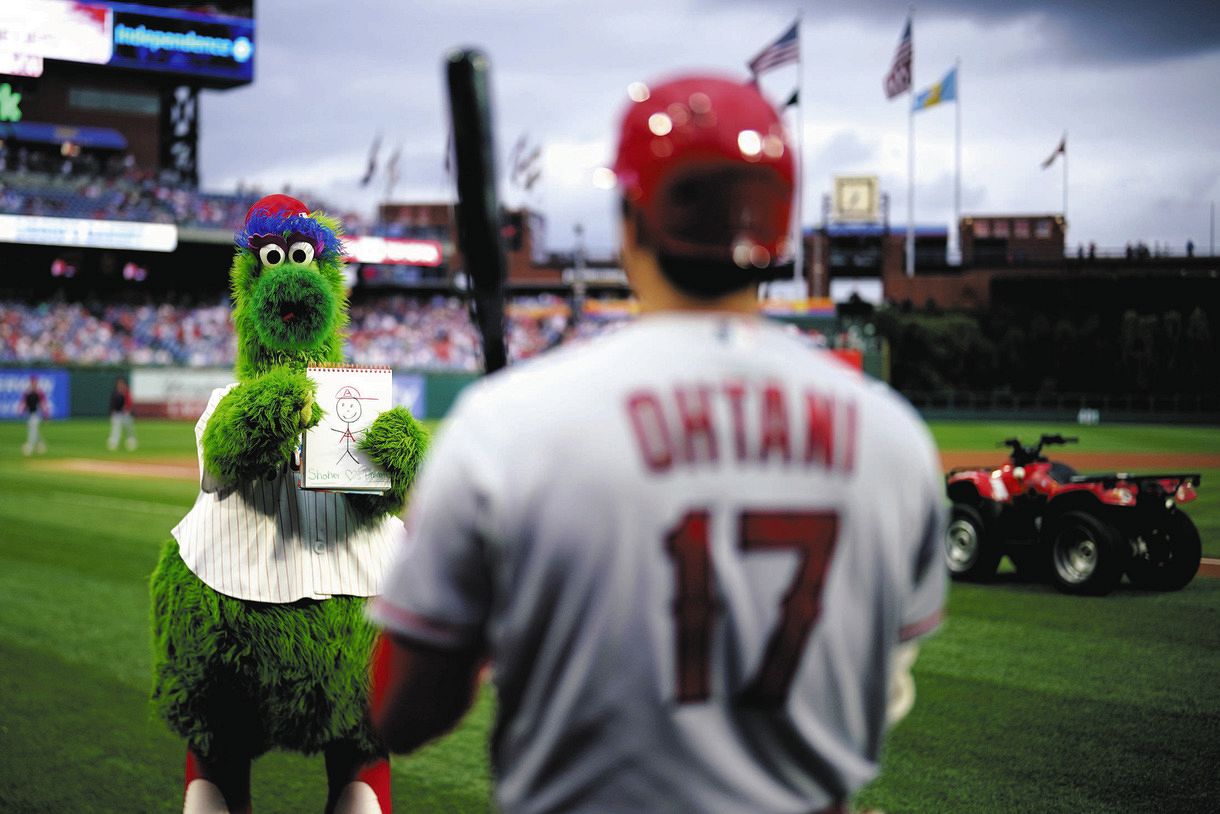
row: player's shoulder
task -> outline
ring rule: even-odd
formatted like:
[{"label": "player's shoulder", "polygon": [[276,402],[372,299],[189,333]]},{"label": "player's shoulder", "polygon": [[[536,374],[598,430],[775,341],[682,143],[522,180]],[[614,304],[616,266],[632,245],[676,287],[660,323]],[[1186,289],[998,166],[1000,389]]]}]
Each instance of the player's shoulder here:
[{"label": "player's shoulder", "polygon": [[553,399],[559,394],[571,395],[586,392],[588,384],[604,379],[620,364],[624,346],[631,343],[629,327],[612,334],[569,345],[560,346],[476,381],[463,390],[454,409],[457,414],[493,412],[500,414],[518,407],[535,413],[544,399]]},{"label": "player's shoulder", "polygon": [[929,426],[908,400],[886,383],[866,378],[862,385],[865,398],[861,402],[864,436],[879,456],[896,466],[923,468],[938,462],[937,448]]}]

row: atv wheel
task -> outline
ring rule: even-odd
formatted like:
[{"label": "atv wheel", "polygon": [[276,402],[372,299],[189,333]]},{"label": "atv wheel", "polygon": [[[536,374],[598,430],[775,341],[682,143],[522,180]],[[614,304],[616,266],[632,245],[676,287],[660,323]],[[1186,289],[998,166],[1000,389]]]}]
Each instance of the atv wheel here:
[{"label": "atv wheel", "polygon": [[1127,547],[1120,545],[1120,538],[1113,526],[1086,512],[1070,511],[1056,519],[1049,530],[1051,572],[1057,587],[1064,592],[1074,594],[1104,595],[1110,593],[1120,581],[1126,562]]},{"label": "atv wheel", "polygon": [[974,508],[964,504],[954,504],[944,541],[944,556],[952,578],[964,580],[984,581],[994,577],[1001,555],[997,547],[988,539],[981,516]]},{"label": "atv wheel", "polygon": [[1201,558],[1201,541],[1196,526],[1187,515],[1179,511],[1174,511],[1165,514],[1158,523],[1142,532],[1146,550],[1136,554],[1127,567],[1127,575],[1134,586],[1145,589],[1166,591],[1179,590],[1191,581],[1199,569]]}]

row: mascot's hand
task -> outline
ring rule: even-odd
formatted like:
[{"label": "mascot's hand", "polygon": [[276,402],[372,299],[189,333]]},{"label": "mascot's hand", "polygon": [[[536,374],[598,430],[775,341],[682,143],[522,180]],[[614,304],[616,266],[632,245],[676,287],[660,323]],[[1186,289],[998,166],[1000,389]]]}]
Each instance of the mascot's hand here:
[{"label": "mascot's hand", "polygon": [[392,485],[389,492],[378,495],[352,495],[351,502],[363,515],[370,516],[402,511],[407,491],[413,481],[428,445],[429,435],[423,425],[404,408],[396,407],[379,415],[359,440],[359,448],[390,475]]},{"label": "mascot's hand", "polygon": [[301,432],[321,421],[322,411],[314,401],[316,386],[304,373],[277,367],[237,386],[221,400],[209,421],[203,439],[205,467],[225,483],[237,483],[272,475],[289,461]]}]

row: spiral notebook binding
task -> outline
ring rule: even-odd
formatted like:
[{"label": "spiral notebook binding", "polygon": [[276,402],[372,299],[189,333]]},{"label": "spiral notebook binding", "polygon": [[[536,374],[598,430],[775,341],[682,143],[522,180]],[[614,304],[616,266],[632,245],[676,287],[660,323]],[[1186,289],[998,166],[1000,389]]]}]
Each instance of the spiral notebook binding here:
[{"label": "spiral notebook binding", "polygon": [[331,372],[360,372],[392,370],[392,366],[384,365],[365,366],[357,365],[339,365],[317,364],[308,364],[306,370],[321,370]]}]

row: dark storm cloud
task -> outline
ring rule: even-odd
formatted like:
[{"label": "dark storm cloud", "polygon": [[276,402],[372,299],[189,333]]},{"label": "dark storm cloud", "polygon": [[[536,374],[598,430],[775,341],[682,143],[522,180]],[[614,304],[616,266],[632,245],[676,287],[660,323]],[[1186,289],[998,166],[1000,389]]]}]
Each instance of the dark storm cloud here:
[{"label": "dark storm cloud", "polygon": [[[1173,0],[1163,3],[1140,0],[1068,0],[1058,3],[1041,0],[924,0],[917,4],[916,19],[963,19],[985,25],[1004,23],[1020,17],[1039,17],[1047,22],[1047,39],[1028,43],[1031,49],[1071,61],[1108,63],[1153,60],[1191,55],[1220,49],[1220,3],[1215,0]],[[819,17],[863,19],[893,24],[896,41],[908,4],[897,0],[821,0],[806,10],[805,22],[814,25]],[[760,4],[778,10],[792,5],[786,0],[761,0]],[[721,6],[738,5],[739,0],[701,0],[703,4]]]}]

